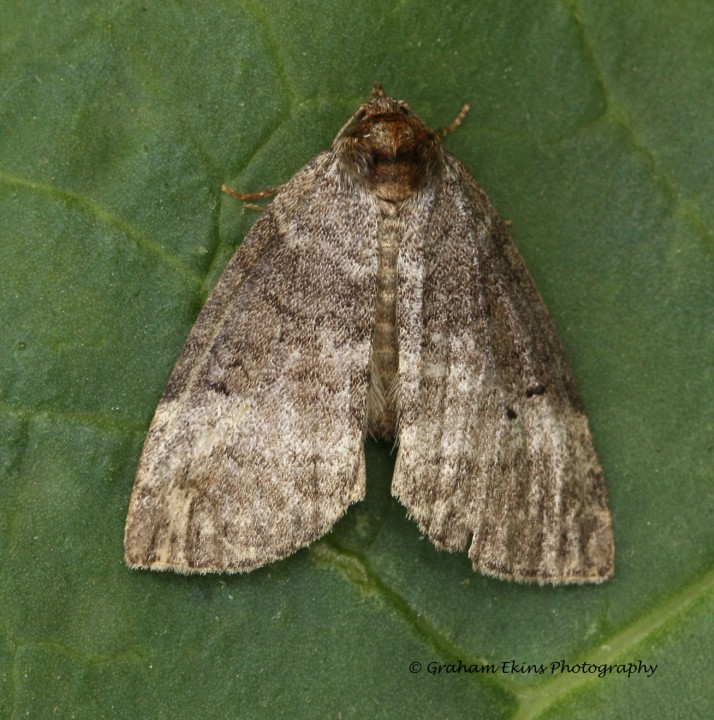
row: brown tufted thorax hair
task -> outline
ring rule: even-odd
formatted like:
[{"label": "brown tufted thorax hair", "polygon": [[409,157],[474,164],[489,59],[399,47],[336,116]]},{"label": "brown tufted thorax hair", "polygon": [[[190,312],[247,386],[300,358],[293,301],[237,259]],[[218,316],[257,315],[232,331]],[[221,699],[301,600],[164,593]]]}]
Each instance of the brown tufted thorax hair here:
[{"label": "brown tufted thorax hair", "polygon": [[387,97],[381,85],[375,83],[369,103],[362,105],[337,136],[333,147],[353,177],[365,186],[368,191],[375,193],[380,200],[393,203],[402,202],[432,177],[434,170],[441,165],[443,154],[437,134],[426,126],[411,110],[407,104]]}]

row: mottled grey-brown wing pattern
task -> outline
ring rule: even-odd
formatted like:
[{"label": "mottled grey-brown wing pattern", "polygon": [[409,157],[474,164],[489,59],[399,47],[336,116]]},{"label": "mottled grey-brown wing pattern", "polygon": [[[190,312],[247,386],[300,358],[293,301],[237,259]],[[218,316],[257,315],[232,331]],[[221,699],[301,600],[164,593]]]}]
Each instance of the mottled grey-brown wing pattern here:
[{"label": "mottled grey-brown wing pattern", "polygon": [[613,541],[605,481],[564,352],[543,302],[505,226],[476,182],[457,160],[447,155],[447,169],[433,196],[434,206],[420,231],[406,235],[399,257],[399,450],[392,488],[422,529],[438,547],[468,551],[475,570],[514,580],[558,583],[600,581],[612,575]]},{"label": "mottled grey-brown wing pattern", "polygon": [[327,532],[348,506],[364,495],[365,477],[363,447],[369,359],[375,299],[377,213],[359,189],[343,186],[332,153],[322,153],[293,177],[258,221],[226,269],[190,334],[152,423],[137,472],[125,532],[125,556],[129,566],[185,572],[246,571],[287,555]]}]

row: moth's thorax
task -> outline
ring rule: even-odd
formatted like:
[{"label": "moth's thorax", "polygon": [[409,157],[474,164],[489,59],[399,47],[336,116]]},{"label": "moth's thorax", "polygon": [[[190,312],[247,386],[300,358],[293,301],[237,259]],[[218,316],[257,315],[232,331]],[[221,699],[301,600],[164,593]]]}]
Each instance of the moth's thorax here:
[{"label": "moth's thorax", "polygon": [[336,149],[348,170],[370,192],[374,193],[379,200],[396,203],[406,200],[413,192],[429,182],[442,161],[441,145],[435,133],[405,108],[389,109],[382,111],[381,107],[367,106],[364,116],[340,139]]}]

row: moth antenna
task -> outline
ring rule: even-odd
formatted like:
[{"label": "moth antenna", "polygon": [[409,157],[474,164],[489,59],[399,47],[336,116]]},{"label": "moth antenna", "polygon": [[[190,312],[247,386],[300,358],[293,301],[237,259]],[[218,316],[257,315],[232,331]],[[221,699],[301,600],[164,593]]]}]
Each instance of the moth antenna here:
[{"label": "moth antenna", "polygon": [[442,138],[452,133],[460,126],[464,119],[471,109],[471,107],[467,102],[462,108],[455,119],[447,126],[437,131],[438,136]]},{"label": "moth antenna", "polygon": [[283,186],[281,185],[277,186],[261,191],[253,193],[242,193],[235,190],[224,184],[221,187],[221,191],[226,193],[243,202],[263,198],[276,194]]}]

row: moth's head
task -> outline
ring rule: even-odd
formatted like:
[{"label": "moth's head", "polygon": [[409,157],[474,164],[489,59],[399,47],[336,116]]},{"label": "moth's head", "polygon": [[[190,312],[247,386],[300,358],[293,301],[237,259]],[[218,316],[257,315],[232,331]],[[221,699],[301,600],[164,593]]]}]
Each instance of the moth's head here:
[{"label": "moth's head", "polygon": [[375,83],[369,102],[362,105],[338,134],[333,147],[349,172],[370,191],[375,193],[380,200],[397,203],[406,200],[413,192],[430,181],[443,161],[443,153],[437,134],[426,126],[411,110],[405,102],[388,97],[380,85]]}]

